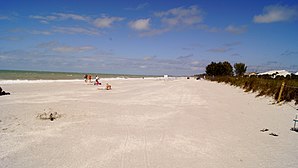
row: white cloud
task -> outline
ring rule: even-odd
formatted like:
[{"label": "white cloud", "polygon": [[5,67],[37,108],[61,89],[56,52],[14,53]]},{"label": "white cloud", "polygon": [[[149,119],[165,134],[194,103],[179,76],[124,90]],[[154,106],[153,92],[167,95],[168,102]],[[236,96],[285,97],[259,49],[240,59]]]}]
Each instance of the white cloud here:
[{"label": "white cloud", "polygon": [[46,24],[50,22],[48,21],[52,21],[57,19],[57,17],[55,16],[45,16],[33,15],[28,16],[32,19],[34,19],[38,20],[42,23]]},{"label": "white cloud", "polygon": [[53,31],[55,32],[69,34],[80,34],[95,35],[100,35],[100,32],[98,30],[89,28],[90,29],[79,27],[54,27]]},{"label": "white cloud", "polygon": [[160,27],[151,28],[151,26],[153,27],[150,23],[151,19],[150,18],[146,19],[141,19],[133,21],[132,20],[129,24],[130,28],[140,31],[138,35],[142,37],[147,36],[153,36],[162,34],[172,30],[178,27],[184,27],[199,26],[203,19],[203,11],[196,6],[194,4],[194,6],[174,8],[166,11],[154,12],[154,16],[163,23]]},{"label": "white cloud", "polygon": [[146,19],[141,19],[134,21],[130,22],[129,25],[132,29],[139,30],[139,31],[146,30],[150,29],[150,18]]},{"label": "white cloud", "polygon": [[56,17],[62,20],[72,19],[73,20],[88,21],[91,19],[87,16],[84,16],[76,14],[66,13],[54,13],[54,15],[58,16]]},{"label": "white cloud", "polygon": [[201,63],[198,61],[193,61],[192,60],[191,65],[199,65]]},{"label": "white cloud", "polygon": [[52,48],[52,51],[63,53],[79,52],[81,52],[93,50],[96,48],[92,46],[81,46],[77,47],[67,46],[62,46],[58,47]]},{"label": "white cloud", "polygon": [[[27,50],[0,51],[0,60],[7,63],[4,64],[4,68],[15,67],[19,67],[25,69],[31,69],[33,68],[38,69],[42,68],[47,70],[74,71],[81,71],[83,70],[114,73],[134,74],[161,75],[165,74],[174,75],[191,75],[204,72],[207,62],[202,61],[198,62],[194,60],[179,60],[175,58],[171,59],[161,59],[155,58],[149,61],[145,61],[144,58],[129,58],[107,55],[99,53],[97,54],[85,54],[79,53],[79,56],[73,56],[80,51],[88,51],[94,47],[90,46],[68,46],[62,45],[55,41],[51,41],[49,42],[41,43],[35,50],[25,51]],[[57,52],[51,52],[53,47]],[[67,66],[63,65],[67,63]]]},{"label": "white cloud", "polygon": [[135,10],[133,11],[141,10],[149,6],[149,3],[141,3],[143,4],[140,4],[136,7],[132,8],[130,7],[125,9],[128,10]]},{"label": "white cloud", "polygon": [[263,14],[258,15],[254,16],[253,21],[256,23],[268,23],[277,22],[288,21],[292,20],[297,19],[298,13],[298,11],[296,7],[292,7],[277,5],[270,5],[272,6],[268,6],[263,9]]},{"label": "white cloud", "polygon": [[142,37],[149,36],[153,36],[165,33],[166,32],[170,31],[170,28],[163,28],[161,29],[151,29],[147,31],[143,32],[142,31],[139,35]]},{"label": "white cloud", "polygon": [[145,61],[149,61],[155,59],[157,57],[155,56],[147,56],[143,58]]},{"label": "white cloud", "polygon": [[101,34],[98,30],[90,28],[74,27],[54,27],[50,30],[34,30],[30,31],[31,34],[42,35],[50,35],[54,33],[73,34],[80,34],[95,35],[99,35]]},{"label": "white cloud", "polygon": [[[120,17],[112,17],[104,16],[97,18],[92,18],[89,16],[75,14],[69,13],[53,13],[53,14],[46,16],[36,15],[32,15],[28,16],[32,19],[35,19],[40,21],[42,23],[47,24],[52,21],[58,21],[69,20],[82,21],[91,24],[96,27],[100,28],[104,28],[111,27],[114,22],[116,22],[124,20],[124,18]],[[98,32],[96,32],[93,30],[91,31],[86,29],[84,30],[80,30],[77,28],[73,28],[72,27],[71,32],[77,32],[75,31],[84,32],[84,34],[98,34]],[[63,30],[59,30],[64,32],[66,32]]]},{"label": "white cloud", "polygon": [[49,31],[32,30],[31,32],[32,34],[41,35],[50,35],[53,33]]},{"label": "white cloud", "polygon": [[230,33],[236,34],[240,34],[246,32],[247,31],[247,27],[245,25],[239,26],[238,27],[233,25],[230,25],[226,27],[225,30],[226,31]]},{"label": "white cloud", "polygon": [[34,15],[30,15],[29,18],[36,19],[40,21],[42,23],[49,23],[51,21],[62,20],[66,20],[70,19],[73,20],[86,21],[86,22],[90,20],[91,19],[87,16],[80,15],[68,13],[54,13],[51,15],[46,16]]},{"label": "white cloud", "polygon": [[167,11],[157,12],[156,11],[155,16],[160,17],[162,22],[168,26],[181,26],[181,25],[185,26],[189,26],[197,24],[203,21],[203,12],[198,7],[194,5],[187,8],[184,7],[174,8]]},{"label": "white cloud", "polygon": [[124,18],[118,17],[105,17],[107,16],[99,18],[98,18],[93,21],[94,25],[99,28],[106,28],[111,27],[111,25],[115,22],[124,20]]},{"label": "white cloud", "polygon": [[[89,16],[75,14],[69,13],[51,13],[53,14],[46,16],[36,15],[32,15],[28,16],[32,19],[35,19],[40,21],[42,23],[47,24],[51,22],[52,21],[57,21],[72,20],[85,22],[99,28],[104,28],[111,27],[114,22],[121,21],[125,19],[121,17],[109,17],[104,15],[101,17],[97,18],[93,18]],[[98,34],[98,32],[96,32],[93,30],[91,31],[86,29],[84,30],[80,30],[77,28],[73,28],[72,27],[71,32],[75,32],[77,31],[82,32],[85,34]],[[58,30],[61,31],[66,32],[63,30]]]}]

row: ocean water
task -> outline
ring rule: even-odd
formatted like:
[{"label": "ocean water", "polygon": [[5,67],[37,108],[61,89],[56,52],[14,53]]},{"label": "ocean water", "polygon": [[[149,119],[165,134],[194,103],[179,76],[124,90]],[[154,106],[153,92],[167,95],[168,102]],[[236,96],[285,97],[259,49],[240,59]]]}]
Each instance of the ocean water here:
[{"label": "ocean water", "polygon": [[[64,72],[56,72],[36,71],[26,71],[6,70],[0,70],[0,83],[7,83],[7,81],[11,81],[8,83],[15,83],[27,81],[29,82],[38,81],[44,81],[42,82],[57,80],[84,80],[84,77],[85,73]],[[113,74],[102,74],[98,73],[98,74],[93,73],[89,73],[90,76],[91,74],[93,78],[93,80],[97,74],[100,78],[124,78],[122,79],[131,78],[141,78],[145,76],[137,75],[133,75]]]}]

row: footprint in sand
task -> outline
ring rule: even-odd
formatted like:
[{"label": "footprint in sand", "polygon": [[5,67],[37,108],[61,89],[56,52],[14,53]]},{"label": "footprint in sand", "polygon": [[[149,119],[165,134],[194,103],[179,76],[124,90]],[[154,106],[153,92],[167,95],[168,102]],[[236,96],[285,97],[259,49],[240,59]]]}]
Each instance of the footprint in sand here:
[{"label": "footprint in sand", "polygon": [[270,133],[269,135],[274,136],[278,136],[278,135],[274,133]]},{"label": "footprint in sand", "polygon": [[269,129],[265,128],[259,131],[264,132],[269,131]]}]

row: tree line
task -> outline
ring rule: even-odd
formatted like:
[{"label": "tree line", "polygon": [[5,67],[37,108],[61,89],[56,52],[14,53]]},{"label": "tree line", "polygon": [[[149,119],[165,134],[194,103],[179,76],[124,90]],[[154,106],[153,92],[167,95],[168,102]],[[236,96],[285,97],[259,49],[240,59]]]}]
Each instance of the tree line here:
[{"label": "tree line", "polygon": [[212,62],[208,65],[206,67],[206,74],[212,76],[233,76],[235,71],[235,74],[238,76],[243,76],[246,71],[247,67],[244,63],[235,63],[234,66],[234,71],[232,66],[229,62],[225,61],[224,62],[220,62],[216,63],[217,62]]}]

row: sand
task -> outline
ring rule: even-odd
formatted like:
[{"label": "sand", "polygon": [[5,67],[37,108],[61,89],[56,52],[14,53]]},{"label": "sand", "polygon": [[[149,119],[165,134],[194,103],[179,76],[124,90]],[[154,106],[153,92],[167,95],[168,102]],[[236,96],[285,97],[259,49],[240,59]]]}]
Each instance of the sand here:
[{"label": "sand", "polygon": [[[265,168],[298,167],[298,133],[290,130],[297,111],[286,105],[281,106],[273,105],[271,98],[261,97],[256,98],[255,94],[242,92],[243,90],[227,85],[202,80],[184,79],[165,80],[155,79],[133,79],[119,80],[107,81],[112,84],[112,90],[98,90],[97,86],[87,85],[82,82],[56,82],[48,83],[2,84],[3,89],[10,92],[11,96],[0,96],[0,167],[41,168],[63,167],[71,168],[75,167],[86,168],[179,168],[228,168],[235,167],[250,168],[263,167]],[[62,116],[54,121],[38,119],[38,114],[56,112]],[[271,136],[270,133],[274,133],[279,136]],[[269,131],[261,132],[266,127]]]}]

